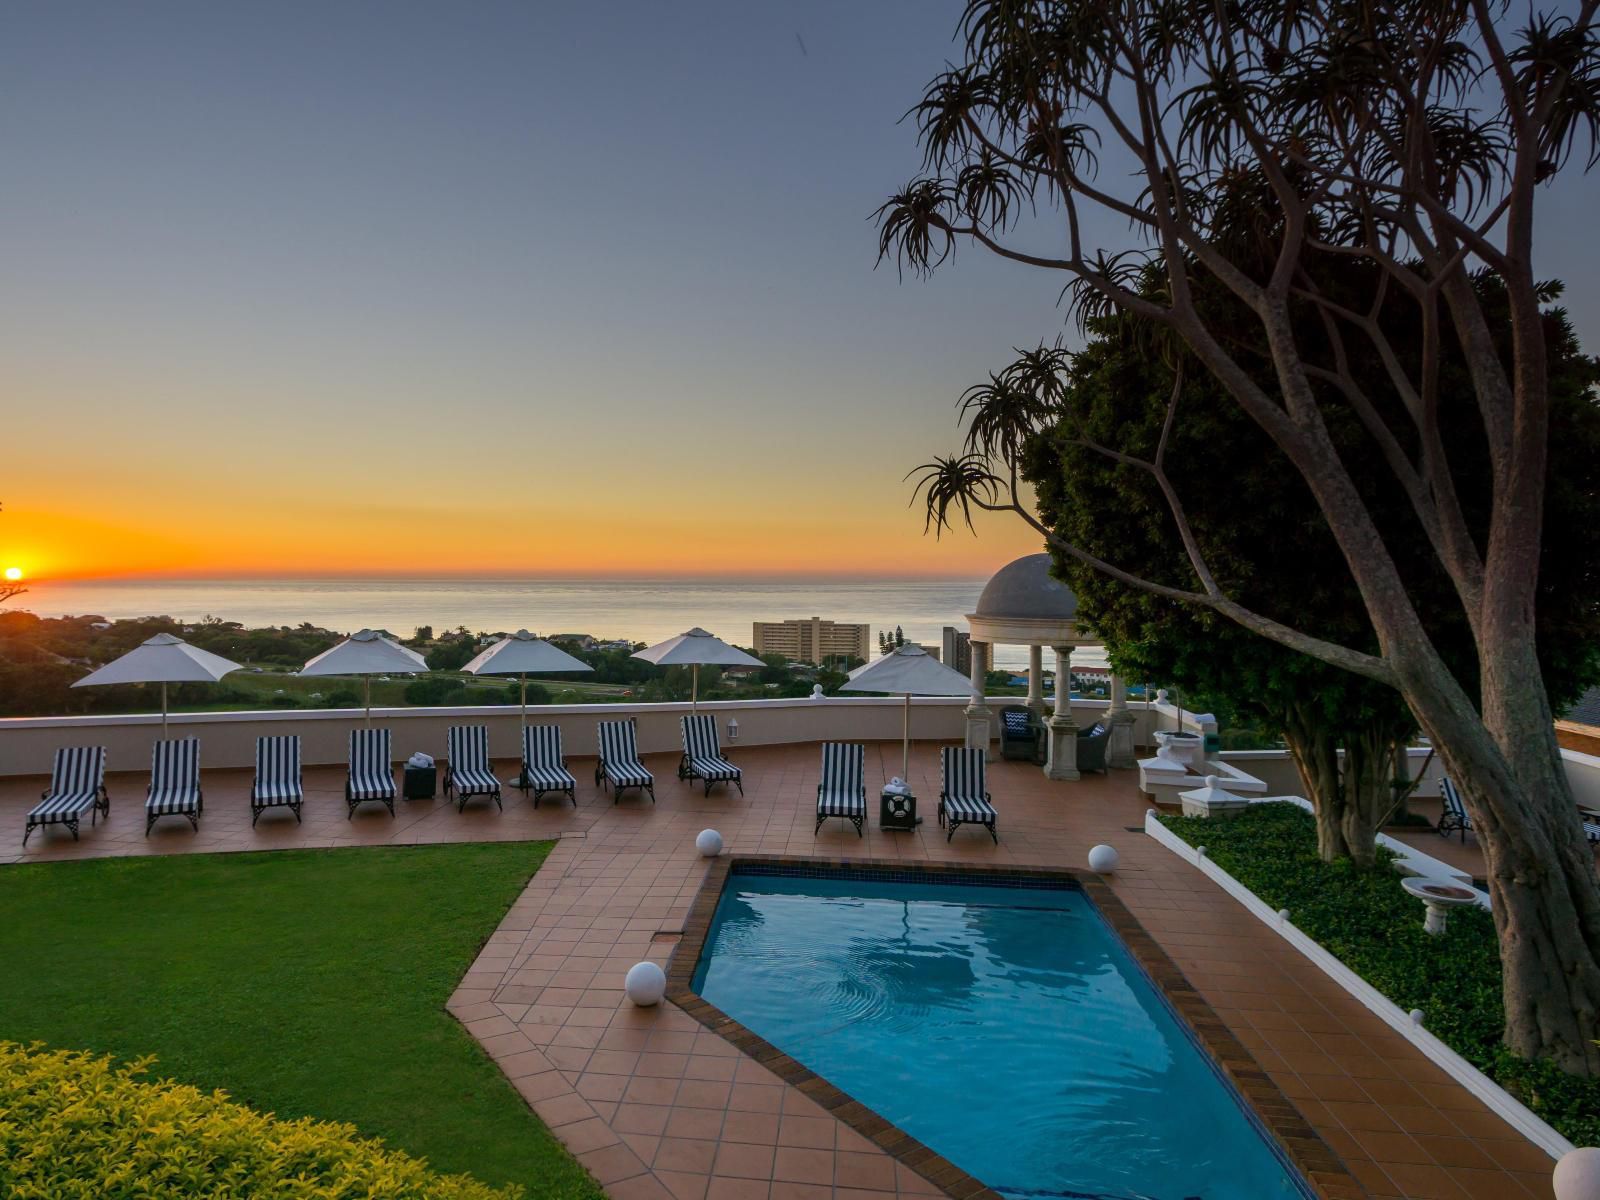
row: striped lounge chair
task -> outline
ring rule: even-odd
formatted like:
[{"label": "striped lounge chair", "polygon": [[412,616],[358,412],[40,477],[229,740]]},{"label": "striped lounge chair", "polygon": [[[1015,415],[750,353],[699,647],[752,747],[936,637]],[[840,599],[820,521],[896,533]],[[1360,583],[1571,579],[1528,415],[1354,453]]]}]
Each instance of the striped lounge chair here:
[{"label": "striped lounge chair", "polygon": [[722,756],[714,715],[706,714],[683,715],[680,722],[684,749],[678,772],[680,779],[703,779],[707,795],[712,785],[718,782],[733,782],[743,796],[741,769]]},{"label": "striped lounge chair", "polygon": [[41,795],[41,801],[27,813],[23,847],[34,828],[49,824],[63,824],[71,833],[74,840],[78,840],[81,816],[88,811],[93,826],[98,815],[109,815],[109,798],[104,782],[106,752],[104,747],[62,747],[55,752],[50,785]]},{"label": "striped lounge chair", "polygon": [[1582,823],[1585,836],[1591,845],[1600,844],[1600,819],[1588,814],[1582,814]]},{"label": "striped lounge chair", "polygon": [[864,746],[860,744],[823,743],[821,775],[817,793],[817,816],[815,833],[819,832],[824,821],[831,817],[843,818],[852,822],[859,837],[863,836],[866,813],[864,779]]},{"label": "striped lounge chair", "polygon": [[952,839],[956,828],[962,824],[977,824],[987,829],[994,841],[998,841],[996,829],[997,814],[991,803],[985,784],[985,751],[980,748],[946,747],[941,750],[941,767],[942,785],[938,810],[940,826],[948,824],[947,842]]},{"label": "striped lounge chair", "polygon": [[187,817],[196,831],[203,808],[203,797],[200,781],[199,742],[198,737],[157,741],[153,749],[151,780],[148,788],[145,809],[147,820],[146,837],[160,817],[171,815]]},{"label": "striped lounge chair", "polygon": [[531,789],[535,809],[544,794],[565,792],[576,808],[576,780],[567,767],[562,744],[561,729],[557,724],[524,726],[522,741],[522,766],[517,785],[526,795]]},{"label": "striped lounge chair", "polygon": [[375,729],[364,728],[353,730],[350,737],[349,772],[346,784],[347,820],[351,819],[355,810],[361,803],[374,801],[383,803],[394,817],[396,794],[391,746],[391,731],[386,728]]},{"label": "striped lounge chair", "polygon": [[610,783],[615,804],[624,790],[631,788],[647,791],[654,804],[653,776],[639,760],[634,725],[630,720],[602,721],[598,723],[598,737],[599,755],[595,776],[597,786]]},{"label": "striped lounge chair", "polygon": [[292,735],[263,737],[257,739],[255,776],[251,793],[252,828],[263,811],[275,807],[286,807],[292,810],[298,825],[301,821],[303,798],[300,737]]},{"label": "striped lounge chair", "polygon": [[1452,832],[1459,831],[1461,840],[1464,844],[1466,832],[1473,830],[1470,815],[1465,807],[1453,782],[1447,775],[1440,779],[1440,792],[1443,804],[1443,809],[1437,827],[1437,832],[1442,836],[1447,836]]},{"label": "striped lounge chair", "polygon": [[487,796],[503,811],[500,782],[491,769],[488,748],[488,731],[485,725],[451,726],[447,732],[447,768],[444,775],[444,788],[447,799],[454,793],[460,811],[464,811],[465,804],[471,796]]}]

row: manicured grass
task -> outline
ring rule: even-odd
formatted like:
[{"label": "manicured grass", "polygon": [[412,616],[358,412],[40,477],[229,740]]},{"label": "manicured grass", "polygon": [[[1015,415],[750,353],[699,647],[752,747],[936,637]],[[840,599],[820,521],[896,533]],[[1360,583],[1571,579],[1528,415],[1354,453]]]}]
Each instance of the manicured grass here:
[{"label": "manicured grass", "polygon": [[346,1121],[443,1171],[469,1173],[487,1184],[523,1183],[529,1196],[591,1200],[601,1193],[443,1006],[482,944],[550,850],[548,842],[130,858],[0,868],[0,1038],[159,1059],[152,1073],[227,1092],[262,1112]]},{"label": "manicured grass", "polygon": [[1423,931],[1421,904],[1402,889],[1399,875],[1388,867],[1394,855],[1380,848],[1380,867],[1360,872],[1349,861],[1327,864],[1318,859],[1313,816],[1293,804],[1254,805],[1229,821],[1163,816],[1163,823],[1192,846],[1204,845],[1210,858],[1274,909],[1288,908],[1293,923],[1403,1010],[1422,1009],[1426,1028],[1578,1146],[1600,1144],[1600,1081],[1567,1075],[1547,1061],[1532,1062],[1513,1056],[1503,1045],[1502,971],[1493,919],[1487,911],[1469,907],[1452,910],[1445,934],[1435,937]]}]

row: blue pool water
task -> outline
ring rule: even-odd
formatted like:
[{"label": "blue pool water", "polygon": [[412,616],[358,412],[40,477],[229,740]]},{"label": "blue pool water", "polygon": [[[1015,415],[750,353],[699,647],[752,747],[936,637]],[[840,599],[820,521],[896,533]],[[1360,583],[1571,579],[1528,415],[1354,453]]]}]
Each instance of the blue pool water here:
[{"label": "blue pool water", "polygon": [[1265,1200],[1308,1195],[1081,890],[871,881],[845,877],[801,878],[736,872],[730,876],[694,979],[695,990],[738,1021],[988,1185],[1007,1195],[1166,1200]]}]

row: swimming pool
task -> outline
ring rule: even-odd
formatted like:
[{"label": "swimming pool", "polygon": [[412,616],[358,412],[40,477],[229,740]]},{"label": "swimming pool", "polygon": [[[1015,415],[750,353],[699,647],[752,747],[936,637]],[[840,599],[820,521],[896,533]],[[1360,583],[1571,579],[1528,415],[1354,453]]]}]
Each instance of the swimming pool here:
[{"label": "swimming pool", "polygon": [[701,997],[982,1182],[1006,1195],[1131,1200],[1273,1200],[1310,1195],[1082,891],[1068,882],[997,885],[995,880],[918,882],[812,872],[799,875],[734,868],[723,890],[691,984]]}]

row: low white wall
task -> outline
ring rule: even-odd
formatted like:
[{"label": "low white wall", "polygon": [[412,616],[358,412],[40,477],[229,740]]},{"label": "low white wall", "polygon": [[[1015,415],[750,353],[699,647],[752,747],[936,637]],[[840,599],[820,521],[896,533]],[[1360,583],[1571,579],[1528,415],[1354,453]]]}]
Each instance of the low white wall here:
[{"label": "low white wall", "polygon": [[[1305,789],[1290,754],[1285,750],[1253,750],[1249,751],[1223,751],[1219,758],[1268,783],[1268,794],[1300,794]],[[1415,794],[1422,797],[1436,797],[1439,793],[1440,760],[1435,754],[1430,761],[1427,748],[1412,747],[1408,752],[1411,776],[1415,779],[1420,772],[1422,779]]]},{"label": "low white wall", "polygon": [[[820,741],[899,741],[905,717],[901,698],[837,697],[802,699],[705,702],[699,708],[716,716],[724,748]],[[253,767],[255,738],[269,735],[300,735],[305,765],[334,765],[346,762],[349,731],[363,721],[360,710],[273,710],[172,715],[170,737],[199,736],[204,768]],[[160,715],[0,718],[0,777],[47,775],[55,749],[67,745],[105,746],[110,771],[147,770],[153,741],[160,736]],[[419,750],[437,756],[444,755],[447,727],[456,724],[487,724],[493,757],[517,759],[519,716],[516,706],[467,706],[443,708],[374,708],[372,722],[393,729],[393,749],[400,760]],[[688,703],[661,704],[537,706],[529,709],[529,723],[559,723],[566,752],[577,757],[595,754],[598,720],[636,718],[639,747],[644,754],[680,750],[679,717],[691,710]],[[916,741],[957,742],[965,736],[964,698],[917,698],[912,703],[911,734]],[[1106,702],[1087,700],[1073,703],[1074,719],[1085,726],[1096,721]],[[995,697],[988,701],[992,709],[1020,702],[1016,697]],[[738,739],[729,739],[728,720],[738,720]]]},{"label": "low white wall", "polygon": [[1562,756],[1565,761],[1568,779],[1578,803],[1588,809],[1600,811],[1600,757],[1570,749],[1562,749]]}]

